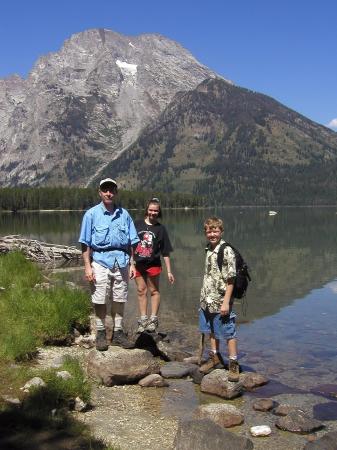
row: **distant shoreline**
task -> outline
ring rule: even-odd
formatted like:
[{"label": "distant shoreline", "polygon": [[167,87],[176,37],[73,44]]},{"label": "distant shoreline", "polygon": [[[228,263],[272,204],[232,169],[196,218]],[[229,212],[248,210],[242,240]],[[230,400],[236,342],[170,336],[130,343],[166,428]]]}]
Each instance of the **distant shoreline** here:
[{"label": "distant shoreline", "polygon": [[[192,207],[164,207],[161,209],[168,210],[180,210],[184,211],[197,210],[224,209],[267,209],[272,208],[276,209],[293,208],[335,208],[337,207],[336,203],[331,205],[223,205],[219,206],[219,205]],[[67,212],[83,212],[88,210],[86,209],[40,209],[36,210],[24,209],[16,211],[6,210],[1,210],[0,208],[0,213],[12,214],[29,213],[44,213]],[[136,211],[141,210],[144,208],[126,208],[131,211]]]}]

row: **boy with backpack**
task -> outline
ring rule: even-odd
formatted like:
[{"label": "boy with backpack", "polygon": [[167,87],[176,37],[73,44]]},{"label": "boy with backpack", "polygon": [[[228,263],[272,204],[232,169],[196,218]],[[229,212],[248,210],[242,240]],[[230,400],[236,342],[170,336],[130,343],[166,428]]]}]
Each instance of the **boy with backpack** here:
[{"label": "boy with backpack", "polygon": [[[231,246],[227,245],[222,245],[226,242],[222,239],[223,229],[223,224],[222,220],[216,217],[211,217],[204,222],[204,229],[208,244],[206,250],[205,269],[203,282],[200,299],[199,322],[199,329],[203,336],[209,333],[211,349],[210,354],[210,359],[200,367],[200,372],[207,373],[218,364],[223,362],[219,350],[220,341],[226,340],[229,357],[229,371],[228,380],[235,382],[239,381],[239,364],[237,358],[237,345],[235,319],[236,315],[232,308],[234,299],[233,294],[234,285],[236,274],[236,260],[235,253]],[[218,260],[218,253],[223,251],[222,265],[220,271]]]}]

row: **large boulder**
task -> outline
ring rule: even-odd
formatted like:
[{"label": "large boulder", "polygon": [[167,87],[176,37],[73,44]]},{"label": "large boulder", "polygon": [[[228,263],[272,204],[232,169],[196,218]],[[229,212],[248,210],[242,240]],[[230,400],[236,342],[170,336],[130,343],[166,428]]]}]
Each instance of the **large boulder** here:
[{"label": "large boulder", "polygon": [[100,352],[96,350],[90,351],[87,357],[86,364],[88,375],[107,386],[135,383],[141,379],[153,373],[159,373],[160,369],[160,362],[154,358],[150,352],[140,349],[129,350],[118,347],[110,347],[106,352]]},{"label": "large boulder", "polygon": [[208,450],[212,449],[221,450],[249,450],[254,448],[252,441],[246,438],[238,436],[226,430],[209,419],[201,419],[193,420],[193,419],[181,421],[174,442],[174,450]]},{"label": "large boulder", "polygon": [[194,415],[196,418],[203,419],[209,419],[223,427],[228,428],[242,424],[244,421],[244,416],[239,409],[232,405],[224,403],[211,403],[209,404],[201,405],[195,410]]},{"label": "large boulder", "polygon": [[216,395],[223,398],[230,399],[237,397],[242,394],[244,388],[242,382],[232,382],[228,381],[228,371],[221,369],[215,369],[211,373],[204,376],[201,382],[201,391],[207,393]]}]

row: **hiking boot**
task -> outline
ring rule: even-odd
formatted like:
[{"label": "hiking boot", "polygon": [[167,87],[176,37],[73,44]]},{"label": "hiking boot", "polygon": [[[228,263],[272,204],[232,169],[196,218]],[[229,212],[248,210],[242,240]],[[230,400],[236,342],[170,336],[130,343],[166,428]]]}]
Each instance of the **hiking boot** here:
[{"label": "hiking boot", "polygon": [[99,351],[104,351],[108,350],[108,346],[106,338],[106,333],[105,329],[103,330],[97,330],[96,337],[96,349]]},{"label": "hiking boot", "polygon": [[144,318],[146,319],[139,319],[138,322],[138,327],[136,333],[138,333],[139,334],[144,332],[145,331],[148,324],[148,318]]},{"label": "hiking boot", "polygon": [[112,345],[115,346],[119,346],[126,349],[130,349],[135,347],[134,343],[133,343],[129,341],[127,336],[124,332],[123,330],[118,330],[113,333]]},{"label": "hiking boot", "polygon": [[229,366],[228,381],[234,382],[238,382],[239,380],[239,375],[240,369],[238,361],[236,360],[229,359]]},{"label": "hiking boot", "polygon": [[215,353],[211,352],[210,354],[210,358],[205,363],[200,366],[199,371],[206,374],[207,373],[212,369],[216,367],[218,364],[222,363],[221,359],[219,357],[218,353]]},{"label": "hiking boot", "polygon": [[157,317],[151,317],[148,322],[147,326],[146,327],[146,331],[151,333],[156,331],[157,328],[159,324],[158,319]]}]

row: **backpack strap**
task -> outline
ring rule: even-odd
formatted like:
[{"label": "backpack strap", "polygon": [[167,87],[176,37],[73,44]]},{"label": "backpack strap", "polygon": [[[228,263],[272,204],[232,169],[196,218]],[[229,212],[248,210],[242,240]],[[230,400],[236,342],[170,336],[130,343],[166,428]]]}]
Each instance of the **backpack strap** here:
[{"label": "backpack strap", "polygon": [[224,256],[224,251],[225,247],[229,246],[231,245],[226,242],[225,242],[220,245],[217,256],[217,264],[220,271],[221,273],[223,264]]}]

